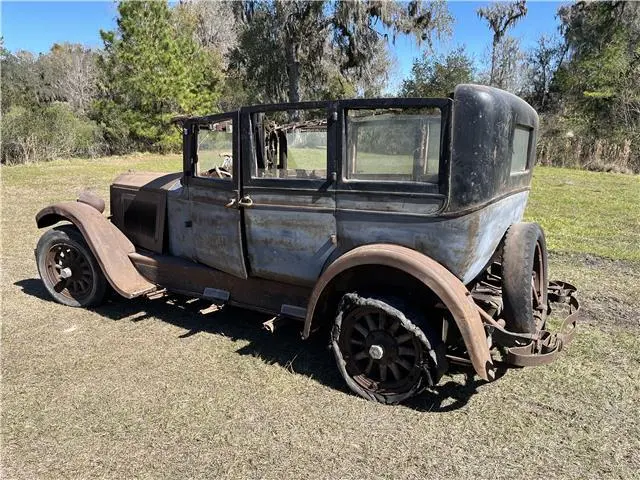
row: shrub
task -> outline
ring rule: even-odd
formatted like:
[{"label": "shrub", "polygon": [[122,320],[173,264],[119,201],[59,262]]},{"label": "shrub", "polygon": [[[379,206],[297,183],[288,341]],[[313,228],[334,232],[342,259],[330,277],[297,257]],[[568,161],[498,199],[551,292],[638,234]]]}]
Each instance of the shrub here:
[{"label": "shrub", "polygon": [[543,135],[538,142],[537,149],[537,160],[540,164],[600,171],[624,173],[640,173],[640,150],[638,144],[629,139],[618,141],[611,139],[595,138],[584,135],[567,136],[553,135]]},{"label": "shrub", "polygon": [[95,123],[87,119],[76,116],[67,104],[61,103],[54,103],[46,106],[29,108],[14,106],[2,117],[2,130],[1,159],[3,164],[11,164],[47,161],[57,158],[76,156],[88,156],[93,157],[103,153],[104,147],[101,131]]}]

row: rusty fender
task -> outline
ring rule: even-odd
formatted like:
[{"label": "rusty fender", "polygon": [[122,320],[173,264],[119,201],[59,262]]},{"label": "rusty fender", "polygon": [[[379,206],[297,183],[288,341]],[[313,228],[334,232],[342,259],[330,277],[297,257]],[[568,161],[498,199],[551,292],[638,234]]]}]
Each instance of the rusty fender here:
[{"label": "rusty fender", "polygon": [[414,277],[435,293],[451,313],[460,331],[473,366],[478,375],[486,381],[493,380],[495,376],[494,367],[490,354],[486,335],[482,320],[469,291],[458,278],[440,264],[423,254],[402,246],[387,244],[374,244],[355,248],[331,263],[318,280],[312,292],[308,305],[303,334],[305,339],[310,335],[314,312],[318,301],[325,289],[338,274],[354,267],[364,265],[381,265],[393,267]]},{"label": "rusty fender", "polygon": [[77,202],[64,202],[46,207],[37,213],[36,220],[38,228],[51,226],[61,221],[68,221],[74,224],[80,231],[98,262],[105,276],[113,288],[121,295],[126,298],[133,298],[155,290],[156,286],[145,279],[136,269],[128,257],[129,253],[135,252],[135,247],[126,236],[93,206],[79,201]]}]

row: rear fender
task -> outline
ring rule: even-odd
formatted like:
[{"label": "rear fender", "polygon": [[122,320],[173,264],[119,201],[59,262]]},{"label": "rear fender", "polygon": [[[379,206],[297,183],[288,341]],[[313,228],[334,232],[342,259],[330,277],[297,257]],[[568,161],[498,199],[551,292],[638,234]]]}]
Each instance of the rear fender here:
[{"label": "rear fender", "polygon": [[133,298],[155,290],[156,286],[144,278],[136,269],[128,257],[129,254],[135,252],[135,247],[127,237],[93,206],[79,202],[64,202],[46,207],[37,213],[36,220],[38,228],[44,228],[62,221],[68,221],[72,223],[78,228],[97,260],[107,280],[116,291],[125,298]]},{"label": "rear fender", "polygon": [[312,329],[314,313],[323,294],[331,290],[333,280],[341,273],[354,267],[365,265],[384,265],[400,270],[412,276],[435,293],[451,313],[461,334],[475,370],[479,376],[485,380],[491,380],[496,376],[490,354],[485,331],[481,318],[469,291],[460,280],[439,263],[423,254],[402,246],[387,244],[375,244],[358,247],[344,254],[328,266],[315,285],[308,304],[303,334],[303,338],[308,338]]}]

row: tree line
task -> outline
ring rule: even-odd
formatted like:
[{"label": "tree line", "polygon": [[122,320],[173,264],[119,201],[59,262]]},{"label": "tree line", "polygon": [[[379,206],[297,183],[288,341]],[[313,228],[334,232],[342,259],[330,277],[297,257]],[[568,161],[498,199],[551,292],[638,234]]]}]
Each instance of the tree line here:
[{"label": "tree line", "polygon": [[525,0],[489,4],[476,12],[486,23],[490,46],[480,71],[463,45],[444,55],[434,52],[433,41],[450,35],[454,22],[444,2],[264,0],[224,1],[186,0],[170,5],[165,1],[124,1],[118,4],[117,26],[111,31],[100,31],[103,47],[95,50],[72,44],[55,44],[45,55],[0,50],[2,102],[2,163],[19,163],[73,156],[97,156],[139,151],[168,152],[180,150],[180,134],[170,120],[177,115],[194,115],[234,109],[245,104],[380,96],[389,94],[388,85],[396,67],[391,46],[402,35],[425,47],[423,56],[414,61],[410,74],[393,94],[404,96],[447,96],[458,83],[482,83],[506,89],[528,100],[542,117],[539,156],[541,162],[640,172],[640,5],[629,1],[579,2],[558,8],[560,28],[556,36],[541,36],[534,48],[525,51],[509,31],[528,14]]}]

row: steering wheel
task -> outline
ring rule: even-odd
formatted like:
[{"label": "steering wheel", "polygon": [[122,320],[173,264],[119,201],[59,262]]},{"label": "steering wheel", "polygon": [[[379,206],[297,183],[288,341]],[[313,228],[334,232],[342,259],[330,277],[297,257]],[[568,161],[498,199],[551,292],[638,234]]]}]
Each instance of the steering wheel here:
[{"label": "steering wheel", "polygon": [[218,176],[218,178],[224,179],[225,178],[230,178],[232,177],[232,173],[228,172],[224,167],[219,167],[217,166],[207,171],[207,176],[213,176],[214,174]]}]

